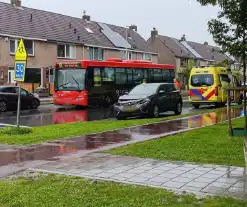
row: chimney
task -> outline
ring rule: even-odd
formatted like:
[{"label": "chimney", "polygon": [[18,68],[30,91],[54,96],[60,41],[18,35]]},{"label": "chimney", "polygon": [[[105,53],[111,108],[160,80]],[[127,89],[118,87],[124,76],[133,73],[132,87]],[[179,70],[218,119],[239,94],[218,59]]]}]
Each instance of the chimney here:
[{"label": "chimney", "polygon": [[17,7],[21,7],[21,0],[11,0],[11,4]]},{"label": "chimney", "polygon": [[185,34],[181,37],[180,41],[186,41],[186,37]]},{"label": "chimney", "polygon": [[84,10],[83,13],[82,19],[86,21],[90,21],[91,19],[91,17],[90,16],[86,14],[86,10]]},{"label": "chimney", "polygon": [[129,25],[129,29],[134,31],[137,32],[137,26],[133,24],[130,26]]},{"label": "chimney", "polygon": [[208,42],[206,41],[205,40],[204,45],[208,45]]},{"label": "chimney", "polygon": [[154,41],[156,37],[157,35],[158,37],[158,30],[155,29],[157,28],[153,28],[153,30],[151,32],[151,40]]}]

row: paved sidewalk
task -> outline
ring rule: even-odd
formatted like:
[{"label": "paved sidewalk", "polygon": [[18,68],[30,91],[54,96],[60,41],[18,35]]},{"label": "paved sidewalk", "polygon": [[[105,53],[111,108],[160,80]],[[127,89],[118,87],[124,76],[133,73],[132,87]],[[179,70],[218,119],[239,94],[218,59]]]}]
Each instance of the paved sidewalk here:
[{"label": "paved sidewalk", "polygon": [[204,165],[179,162],[172,162],[149,159],[145,159],[134,157],[128,157],[111,155],[99,153],[93,153],[83,157],[67,159],[51,162],[29,170],[44,172],[76,176],[102,180],[113,181],[123,183],[144,185],[172,190],[179,193],[192,193],[201,196],[230,196],[243,199],[247,198],[247,183],[245,183],[244,174],[244,168],[238,167],[231,167],[216,165]]}]

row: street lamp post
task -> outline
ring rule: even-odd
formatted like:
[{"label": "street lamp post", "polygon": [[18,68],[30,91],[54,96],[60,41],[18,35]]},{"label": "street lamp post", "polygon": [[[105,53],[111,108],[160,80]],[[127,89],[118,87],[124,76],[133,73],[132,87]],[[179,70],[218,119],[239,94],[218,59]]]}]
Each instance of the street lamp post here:
[{"label": "street lamp post", "polygon": [[[126,42],[128,42],[128,32],[129,26],[126,26],[126,35],[125,39],[126,37]],[[126,44],[126,48],[125,55],[126,60],[128,60],[128,49]]]}]

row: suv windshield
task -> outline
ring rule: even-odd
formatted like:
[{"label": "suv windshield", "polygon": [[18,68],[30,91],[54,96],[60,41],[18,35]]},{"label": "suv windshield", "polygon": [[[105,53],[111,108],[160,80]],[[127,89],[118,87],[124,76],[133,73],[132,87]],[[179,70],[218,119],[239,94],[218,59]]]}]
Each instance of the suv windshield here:
[{"label": "suv windshield", "polygon": [[214,83],[214,76],[211,74],[200,74],[196,75],[192,75],[191,80],[191,85],[195,87],[208,86],[212,86]]},{"label": "suv windshield", "polygon": [[55,88],[56,90],[65,91],[78,91],[85,90],[85,78],[86,70],[84,69],[67,69],[65,70],[56,70],[55,73]]},{"label": "suv windshield", "polygon": [[158,85],[148,84],[143,84],[139,85],[132,89],[129,93],[129,95],[151,95],[156,93],[157,91]]}]

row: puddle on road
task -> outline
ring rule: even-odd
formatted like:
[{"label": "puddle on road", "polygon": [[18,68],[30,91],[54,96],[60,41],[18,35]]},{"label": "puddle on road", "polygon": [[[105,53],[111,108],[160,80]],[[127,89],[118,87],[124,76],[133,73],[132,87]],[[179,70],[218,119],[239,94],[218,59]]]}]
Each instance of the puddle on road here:
[{"label": "puddle on road", "polygon": [[[73,138],[68,140],[62,140],[26,147],[3,150],[0,150],[0,166],[6,165],[12,163],[18,163],[26,161],[41,160],[45,160],[54,157],[72,153],[76,152],[79,150],[88,150],[97,149],[104,146],[111,144],[116,144],[125,142],[133,140],[148,140],[148,139],[161,137],[173,132],[181,130],[191,129],[200,127],[209,126],[226,121],[227,117],[226,109],[225,108],[221,110],[202,115],[199,115],[178,120],[174,120],[157,123],[129,128],[112,131],[96,134],[86,135],[78,137]],[[243,109],[232,109],[232,117],[235,118],[243,116]]]},{"label": "puddle on road", "polygon": [[[54,109],[36,110],[23,111],[21,112],[20,121],[21,125],[26,126],[30,126],[30,127],[50,125],[57,124],[69,123],[78,122],[83,122],[99,120],[108,119],[114,118],[114,113],[112,109],[111,108],[89,109],[80,110],[72,108],[52,108]],[[8,112],[4,115],[0,114],[0,123],[11,124],[15,125],[16,121],[16,116],[15,112]]]}]

